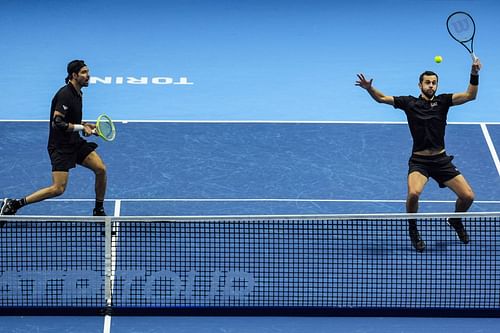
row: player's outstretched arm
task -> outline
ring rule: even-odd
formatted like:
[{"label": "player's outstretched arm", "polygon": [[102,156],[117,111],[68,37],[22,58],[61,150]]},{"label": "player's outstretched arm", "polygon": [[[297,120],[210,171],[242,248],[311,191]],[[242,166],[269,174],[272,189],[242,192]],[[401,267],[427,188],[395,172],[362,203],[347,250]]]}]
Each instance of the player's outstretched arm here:
[{"label": "player's outstretched arm", "polygon": [[365,74],[359,73],[361,74],[357,74],[358,79],[355,84],[355,85],[360,87],[366,90],[370,95],[373,99],[379,103],[389,104],[390,105],[394,105],[394,100],[393,96],[389,96],[385,95],[381,92],[373,87],[372,83],[374,79],[367,80],[364,75]]},{"label": "player's outstretched arm", "polygon": [[452,101],[453,105],[459,105],[475,99],[477,95],[478,90],[479,76],[479,72],[482,66],[481,62],[480,62],[479,58],[475,58],[472,65],[471,70],[470,81],[467,89],[465,92],[457,93],[452,94]]}]

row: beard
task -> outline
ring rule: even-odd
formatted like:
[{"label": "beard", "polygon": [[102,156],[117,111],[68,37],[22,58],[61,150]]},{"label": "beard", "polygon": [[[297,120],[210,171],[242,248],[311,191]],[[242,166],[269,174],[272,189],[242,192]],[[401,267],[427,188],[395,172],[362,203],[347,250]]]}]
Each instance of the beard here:
[{"label": "beard", "polygon": [[429,89],[425,91],[423,90],[421,91],[423,95],[425,95],[428,99],[432,99],[434,97],[435,93],[435,91],[431,89]]},{"label": "beard", "polygon": [[89,79],[82,79],[78,80],[78,82],[79,83],[81,87],[88,87],[89,83]]}]

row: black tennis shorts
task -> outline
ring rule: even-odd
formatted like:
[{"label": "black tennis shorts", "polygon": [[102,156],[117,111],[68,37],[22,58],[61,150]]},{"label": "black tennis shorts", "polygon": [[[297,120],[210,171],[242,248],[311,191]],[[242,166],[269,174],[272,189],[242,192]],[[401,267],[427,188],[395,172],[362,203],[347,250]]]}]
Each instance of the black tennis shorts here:
[{"label": "black tennis shorts", "polygon": [[444,152],[440,154],[431,156],[424,156],[412,154],[408,162],[409,166],[408,174],[417,171],[419,172],[428,178],[430,177],[437,181],[441,188],[447,187],[443,184],[461,174],[460,172],[452,162],[454,156],[449,156]]},{"label": "black tennis shorts", "polygon": [[81,165],[86,157],[99,146],[93,142],[89,142],[82,140],[73,147],[69,149],[49,148],[48,151],[51,161],[52,167],[52,171],[69,171],[69,169],[74,168],[77,164]]}]

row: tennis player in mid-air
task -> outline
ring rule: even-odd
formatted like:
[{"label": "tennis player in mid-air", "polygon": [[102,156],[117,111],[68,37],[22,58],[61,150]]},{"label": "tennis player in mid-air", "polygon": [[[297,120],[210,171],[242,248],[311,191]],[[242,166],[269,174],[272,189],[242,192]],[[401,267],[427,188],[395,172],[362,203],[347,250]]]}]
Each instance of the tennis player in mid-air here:
[{"label": "tennis player in mid-air", "polygon": [[61,195],[65,191],[68,181],[69,170],[73,168],[78,164],[92,170],[95,174],[95,191],[96,198],[93,216],[106,216],[103,206],[107,181],[106,168],[102,160],[95,150],[98,144],[84,140],[80,135],[79,131],[88,136],[94,133],[95,125],[82,122],[82,87],[88,87],[90,77],[89,70],[83,60],[73,60],[67,66],[68,75],[65,80],[66,84],[55,95],[51,103],[48,150],[52,166],[52,185],[41,189],[21,199],[4,199],[0,211],[0,215],[13,215],[23,206]]},{"label": "tennis player in mid-air", "polygon": [[[465,92],[436,95],[438,84],[438,75],[430,70],[420,74],[418,85],[420,89],[420,97],[408,96],[387,96],[375,88],[372,83],[374,79],[368,79],[362,74],[357,75],[358,79],[354,85],[364,88],[375,101],[391,105],[395,108],[401,109],[405,112],[413,141],[412,155],[409,160],[409,166],[407,182],[408,188],[406,203],[406,212],[415,214],[418,210],[419,198],[430,176],[437,181],[440,187],[449,187],[457,196],[455,207],[455,212],[466,212],[472,204],[474,199],[473,190],[459,170],[452,163],[453,156],[446,155],[444,139],[447,116],[450,107],[471,101],[476,98],[478,90],[479,72],[482,65],[477,57],[472,64],[469,86]],[[416,220],[409,219],[409,234],[412,245],[417,251],[422,252],[426,245],[422,239],[417,228]],[[449,224],[454,228],[461,242],[465,244],[469,243],[469,237],[460,218],[448,219]]]}]

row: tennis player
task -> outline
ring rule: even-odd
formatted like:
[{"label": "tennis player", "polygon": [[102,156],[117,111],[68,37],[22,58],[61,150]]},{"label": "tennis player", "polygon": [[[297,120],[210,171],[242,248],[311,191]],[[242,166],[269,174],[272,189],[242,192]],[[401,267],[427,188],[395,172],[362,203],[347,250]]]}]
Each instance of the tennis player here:
[{"label": "tennis player", "polygon": [[84,140],[80,135],[80,131],[86,136],[90,136],[96,125],[82,122],[82,87],[87,87],[89,83],[89,70],[83,60],[73,60],[67,66],[68,75],[65,80],[66,85],[57,92],[52,100],[50,114],[49,138],[47,147],[52,166],[52,185],[41,189],[21,199],[4,199],[0,211],[0,215],[13,215],[23,206],[61,195],[65,192],[68,181],[69,170],[79,164],[95,172],[95,207],[93,211],[93,216],[106,216],[103,206],[107,181],[106,168],[102,160],[95,150],[98,144]]},{"label": "tennis player", "polygon": [[[375,88],[372,83],[373,79],[368,80],[363,74],[358,74],[355,85],[365,89],[375,101],[391,105],[395,108],[401,109],[405,112],[413,141],[412,155],[409,160],[408,181],[408,191],[406,203],[406,212],[415,214],[418,210],[419,198],[429,178],[433,178],[441,188],[448,187],[457,195],[455,207],[455,212],[466,212],[472,204],[474,199],[473,190],[459,170],[452,163],[453,157],[446,154],[444,141],[447,116],[450,107],[458,105],[474,100],[478,92],[479,72],[482,66],[478,58],[472,63],[469,85],[465,92],[436,95],[438,84],[438,75],[430,70],[420,74],[418,85],[420,89],[420,97],[408,96],[387,96]],[[422,252],[426,245],[420,236],[415,220],[409,219],[409,235],[413,246],[417,251]],[[469,243],[469,237],[460,219],[456,218],[447,221],[454,228],[460,241],[465,244]]]}]

